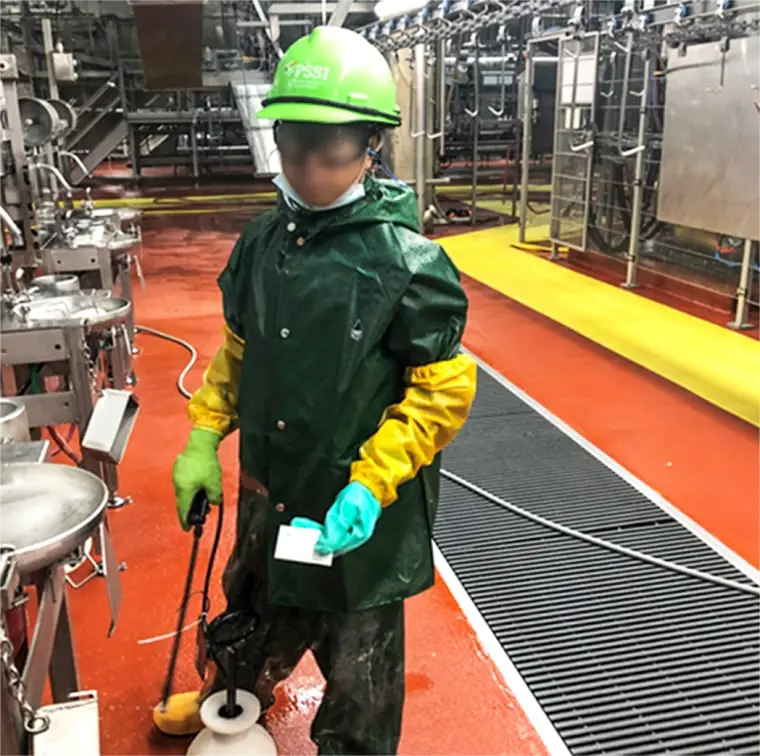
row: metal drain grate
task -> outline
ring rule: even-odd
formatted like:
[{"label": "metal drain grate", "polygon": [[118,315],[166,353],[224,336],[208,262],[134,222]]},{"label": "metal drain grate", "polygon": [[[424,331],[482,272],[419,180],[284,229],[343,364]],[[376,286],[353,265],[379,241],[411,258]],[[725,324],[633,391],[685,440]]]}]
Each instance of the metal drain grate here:
[{"label": "metal drain grate", "polygon": [[[443,480],[435,541],[572,754],[760,754],[760,602],[752,596],[663,570],[579,541],[534,524],[447,480]],[[748,577],[493,378],[480,371],[478,396],[469,423],[445,455],[445,468],[496,495],[533,512],[610,541],[739,582],[751,582]]]}]

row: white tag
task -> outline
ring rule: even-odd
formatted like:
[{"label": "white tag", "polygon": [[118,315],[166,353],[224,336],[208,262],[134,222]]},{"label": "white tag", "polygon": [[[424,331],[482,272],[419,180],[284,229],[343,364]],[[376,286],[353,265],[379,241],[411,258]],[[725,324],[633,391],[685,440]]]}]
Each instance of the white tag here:
[{"label": "white tag", "polygon": [[332,554],[320,555],[315,552],[316,543],[321,533],[321,530],[283,525],[279,529],[274,558],[280,560],[330,567],[333,561]]}]

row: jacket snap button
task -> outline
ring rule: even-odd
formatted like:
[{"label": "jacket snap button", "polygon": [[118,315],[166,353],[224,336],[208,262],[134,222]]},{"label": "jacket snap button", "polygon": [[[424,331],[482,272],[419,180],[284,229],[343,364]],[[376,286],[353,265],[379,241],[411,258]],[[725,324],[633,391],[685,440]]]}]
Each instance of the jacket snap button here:
[{"label": "jacket snap button", "polygon": [[296,230],[296,224],[293,222],[291,222],[287,224],[287,231],[292,232]]},{"label": "jacket snap button", "polygon": [[282,513],[284,512],[286,508],[284,504],[280,502],[276,504],[275,508],[278,513]]},{"label": "jacket snap button", "polygon": [[290,332],[288,328],[284,328],[280,330],[280,335],[282,339],[286,339],[290,336]]},{"label": "jacket snap button", "polygon": [[303,237],[299,237],[296,241],[296,245],[299,247],[303,247],[305,243],[305,241]]},{"label": "jacket snap button", "polygon": [[279,430],[283,430],[286,428],[286,424],[283,420],[279,420],[277,423],[277,427]]}]

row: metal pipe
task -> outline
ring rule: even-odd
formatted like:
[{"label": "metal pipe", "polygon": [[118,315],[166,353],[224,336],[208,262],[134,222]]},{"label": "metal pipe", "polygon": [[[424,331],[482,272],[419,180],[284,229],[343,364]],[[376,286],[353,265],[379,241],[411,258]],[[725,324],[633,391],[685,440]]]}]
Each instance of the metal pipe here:
[{"label": "metal pipe", "polygon": [[748,292],[750,281],[752,259],[753,257],[753,240],[747,239],[744,244],[744,250],[740,272],[740,279],[737,288],[737,300],[735,320],[728,324],[730,327],[738,330],[752,327],[748,320],[749,304]]},{"label": "metal pipe", "polygon": [[[651,56],[648,55],[644,66],[644,81],[640,96],[640,104],[638,130],[638,151],[636,155],[632,214],[630,238],[627,259],[627,269],[625,287],[633,289],[636,285],[636,273],[639,255],[639,242],[641,223],[644,183],[644,171],[646,139],[646,126],[648,110],[648,102],[652,63]],[[627,97],[627,89],[623,91]]]},{"label": "metal pipe", "polygon": [[445,153],[445,124],[447,112],[446,86],[445,75],[444,53],[446,44],[444,39],[438,41],[438,78],[437,82],[438,88],[437,98],[438,104],[438,131],[440,135],[439,148],[439,156],[443,157]]},{"label": "metal pipe", "polygon": [[49,90],[49,99],[59,99],[59,92],[53,62],[53,58],[54,46],[51,20],[48,18],[41,18],[41,24],[45,61]]},{"label": "metal pipe", "polygon": [[60,186],[69,192],[73,192],[73,188],[68,183],[56,167],[45,163],[33,163],[28,166],[30,171],[34,169],[39,171],[46,170],[55,176]]},{"label": "metal pipe", "polygon": [[414,135],[415,143],[415,182],[417,189],[417,204],[420,224],[422,224],[425,210],[425,152],[427,141],[425,131],[426,120],[425,115],[426,106],[425,93],[425,45],[421,43],[414,46],[414,104],[416,131]]},{"label": "metal pipe", "polygon": [[59,155],[63,157],[68,157],[72,159],[78,166],[83,173],[83,178],[84,178],[90,175],[90,171],[80,157],[74,153],[69,151],[64,150],[60,150]]},{"label": "metal pipe", "polygon": [[0,206],[0,220],[3,221],[10,232],[16,245],[21,246],[24,242],[23,235],[19,227],[4,207]]},{"label": "metal pipe", "polygon": [[[291,27],[297,26],[300,27],[312,27],[313,23],[310,19],[302,18],[291,19],[281,18],[278,22],[280,26]],[[240,21],[236,23],[237,28],[264,28],[270,25],[260,21]]]},{"label": "metal pipe", "polygon": [[[522,17],[519,22],[519,37],[518,60],[515,66],[513,81],[513,98],[514,100],[513,111],[515,118],[515,148],[512,154],[515,165],[515,175],[513,180],[512,195],[512,203],[511,214],[514,219],[517,212],[518,197],[517,176],[522,167],[521,164],[522,153],[521,153],[523,138],[523,124],[517,116],[517,112],[519,108],[519,96],[518,75],[520,66],[525,68],[524,45],[525,34],[522,32],[525,25]],[[504,109],[504,84],[502,81],[502,116]],[[506,168],[508,171],[508,163]]]},{"label": "metal pipe", "polygon": [[[622,141],[625,127],[625,120],[628,98],[628,89],[630,80],[631,62],[633,47],[633,34],[629,32],[627,38],[626,49],[626,54],[624,62],[624,71],[621,96],[617,141],[618,150],[622,153],[623,151]],[[644,85],[648,87],[648,80]]]},{"label": "metal pipe", "polygon": [[527,46],[525,67],[523,81],[523,132],[520,199],[520,213],[519,242],[524,243],[526,239],[526,234],[529,191],[529,166],[532,136],[533,74],[533,45],[529,42]]},{"label": "metal pipe", "polygon": [[197,123],[198,111],[193,115],[193,120],[191,128],[190,139],[192,154],[192,163],[193,177],[197,180],[199,176],[198,154],[197,131]]},{"label": "metal pipe", "polygon": [[[427,178],[424,183],[428,186],[443,185],[447,185],[451,183],[451,177],[439,177],[435,178]],[[416,179],[412,178],[413,179],[399,179],[402,183],[410,185],[416,185]]]},{"label": "metal pipe", "polygon": [[[264,23],[264,29],[266,34],[274,48],[275,52],[280,60],[283,56],[283,52],[276,39],[275,40],[267,17],[259,0],[252,0],[255,10],[261,22]],[[269,9],[273,13],[275,12],[273,8]]]},{"label": "metal pipe", "polygon": [[477,209],[477,190],[478,168],[479,123],[480,95],[480,82],[479,47],[479,41],[476,36],[475,43],[475,53],[473,67],[473,76],[475,107],[474,112],[468,114],[472,117],[473,136],[472,171],[471,184],[472,182],[471,209],[471,225],[476,225]]}]

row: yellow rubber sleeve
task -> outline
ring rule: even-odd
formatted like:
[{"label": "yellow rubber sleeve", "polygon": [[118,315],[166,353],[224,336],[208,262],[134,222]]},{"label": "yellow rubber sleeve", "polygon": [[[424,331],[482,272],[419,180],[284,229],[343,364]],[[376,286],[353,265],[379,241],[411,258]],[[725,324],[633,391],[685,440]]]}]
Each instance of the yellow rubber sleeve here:
[{"label": "yellow rubber sleeve", "polygon": [[384,508],[396,500],[398,486],[414,478],[420,469],[433,463],[435,458],[456,436],[468,417],[476,391],[477,365],[471,357],[461,354],[453,359],[406,370],[406,387],[402,401],[387,408],[377,431],[360,449],[359,458],[351,467],[351,481],[361,483],[371,490]]},{"label": "yellow rubber sleeve", "polygon": [[238,416],[237,410],[244,341],[224,325],[224,342],[211,361],[203,375],[202,384],[189,401],[188,412],[194,428],[201,428],[213,431],[223,437],[236,428]]}]

